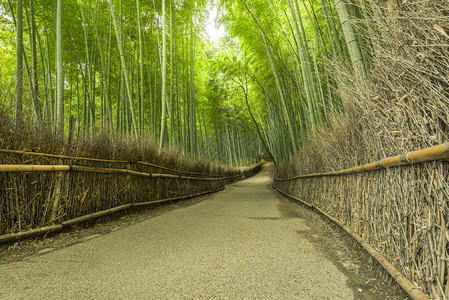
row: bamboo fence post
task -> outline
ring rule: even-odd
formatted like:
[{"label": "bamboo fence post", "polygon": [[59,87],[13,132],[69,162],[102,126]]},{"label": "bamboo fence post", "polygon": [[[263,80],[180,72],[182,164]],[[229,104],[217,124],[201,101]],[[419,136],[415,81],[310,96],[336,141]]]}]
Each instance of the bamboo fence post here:
[{"label": "bamboo fence post", "polygon": [[[60,172],[59,171],[56,176],[57,176],[56,183],[53,194],[54,199],[51,208],[49,222],[54,222],[57,216],[60,204],[61,192],[63,183],[62,183],[64,175]],[[59,161],[62,166],[63,161],[61,158]]]},{"label": "bamboo fence post", "polygon": [[62,181],[63,176],[60,172],[57,176],[56,184],[55,185],[53,195],[54,199],[53,201],[49,219],[50,223],[51,222],[55,221],[57,215],[58,209],[59,211],[60,199],[61,195]]},{"label": "bamboo fence post", "polygon": [[[156,182],[156,191],[157,199],[162,199],[161,194],[161,189],[160,185],[161,185],[160,181],[160,177],[157,177]],[[157,171],[158,173],[162,173],[162,169],[160,168],[158,168]]]},{"label": "bamboo fence post", "polygon": [[[126,181],[127,191],[130,192],[131,190],[131,175],[128,173],[126,176]],[[130,170],[131,170],[131,165],[129,164],[127,164],[127,169]]]}]

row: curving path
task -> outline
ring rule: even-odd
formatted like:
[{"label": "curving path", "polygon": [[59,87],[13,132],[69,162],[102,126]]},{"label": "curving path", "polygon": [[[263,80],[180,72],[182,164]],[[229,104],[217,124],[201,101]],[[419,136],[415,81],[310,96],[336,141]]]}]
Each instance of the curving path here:
[{"label": "curving path", "polygon": [[340,235],[332,231],[332,228],[315,216],[310,218],[312,212],[283,198],[272,190],[270,169],[266,168],[263,172],[254,177],[232,185],[225,191],[208,197],[198,204],[185,208],[179,208],[159,216],[57,251],[14,263],[0,265],[0,299],[237,299],[377,299],[376,295],[367,290],[376,290],[375,279],[367,283],[359,271],[367,266],[358,264],[356,259],[351,260]]}]

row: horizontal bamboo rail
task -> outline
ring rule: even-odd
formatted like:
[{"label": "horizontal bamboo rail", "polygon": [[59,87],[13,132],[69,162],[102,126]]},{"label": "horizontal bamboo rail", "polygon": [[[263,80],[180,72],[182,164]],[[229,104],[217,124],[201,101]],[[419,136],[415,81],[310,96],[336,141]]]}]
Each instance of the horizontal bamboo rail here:
[{"label": "horizontal bamboo rail", "polygon": [[351,168],[342,170],[322,173],[317,173],[302,175],[286,178],[282,178],[274,177],[275,180],[280,181],[285,181],[303,178],[319,177],[326,176],[335,176],[352,174],[364,172],[368,172],[388,168],[414,164],[432,161],[449,159],[449,143],[446,143],[411,152],[401,155],[386,158],[382,160]]},{"label": "horizontal bamboo rail", "polygon": [[161,203],[165,202],[181,200],[200,196],[217,192],[222,190],[225,188],[220,188],[220,189],[193,194],[185,196],[176,197],[163,199],[152,201],[137,203],[126,204],[105,210],[86,215],[76,218],[70,220],[64,221],[60,224],[49,226],[44,227],[22,232],[14,233],[10,234],[0,235],[0,244],[8,243],[22,239],[28,238],[40,235],[44,235],[49,233],[53,233],[61,231],[65,228],[81,223],[85,222],[104,216],[108,215],[134,207],[138,207]]},{"label": "horizontal bamboo rail", "polygon": [[130,175],[144,177],[151,177],[152,173],[140,172],[128,169],[103,168],[99,167],[91,167],[72,165],[70,170],[77,172],[94,173],[115,174]]},{"label": "horizontal bamboo rail", "polygon": [[390,262],[367,242],[361,237],[351,230],[351,228],[344,224],[327,213],[318,207],[303,200],[286,193],[282,191],[274,185],[273,185],[276,190],[282,194],[307,206],[312,209],[314,209],[337,225],[344,230],[351,236],[383,267],[396,281],[413,300],[430,300],[430,297],[423,292],[416,286],[411,282]]},{"label": "horizontal bamboo rail", "polygon": [[245,174],[240,174],[232,176],[224,177],[194,177],[177,175],[156,173],[150,173],[140,172],[128,169],[99,168],[81,166],[77,166],[73,165],[75,166],[71,166],[71,170],[79,172],[97,173],[116,174],[120,174],[137,176],[155,178],[169,178],[190,180],[211,181],[217,181],[240,177]]},{"label": "horizontal bamboo rail", "polygon": [[[0,172],[49,172],[70,171],[90,173],[119,174],[126,175],[130,175],[151,178],[169,178],[189,180],[208,181],[217,181],[243,177],[246,175],[243,173],[231,176],[223,177],[197,177],[177,175],[156,173],[152,173],[140,172],[128,169],[101,168],[97,167],[91,167],[72,165],[0,165]],[[262,164],[258,163],[254,168],[256,168]]]},{"label": "horizontal bamboo rail", "polygon": [[112,160],[106,159],[102,159],[83,157],[79,157],[63,155],[55,154],[49,154],[45,153],[33,152],[19,150],[5,149],[0,149],[1,154],[2,153],[8,153],[26,155],[57,158],[65,159],[80,160],[97,162],[118,163],[131,163],[131,161]]},{"label": "horizontal bamboo rail", "polygon": [[180,170],[167,167],[165,167],[151,163],[142,161],[138,161],[135,163],[140,164],[150,166],[163,169],[164,170],[180,173],[186,174],[197,175],[202,175],[202,176],[206,175],[206,174],[198,172],[188,171],[182,171]]},{"label": "horizontal bamboo rail", "polygon": [[0,165],[0,172],[49,172],[66,171],[70,171],[71,167],[68,165]]},{"label": "horizontal bamboo rail", "polygon": [[189,171],[185,171],[171,168],[159,165],[152,163],[141,161],[134,162],[132,161],[118,160],[102,159],[83,157],[70,156],[64,155],[52,154],[33,152],[17,150],[7,149],[0,149],[0,153],[8,153],[24,155],[47,157],[66,159],[75,160],[79,160],[95,162],[114,163],[125,164],[129,164],[133,163],[150,166],[173,172],[180,173],[184,174],[199,175],[205,176],[206,174],[198,172]]}]

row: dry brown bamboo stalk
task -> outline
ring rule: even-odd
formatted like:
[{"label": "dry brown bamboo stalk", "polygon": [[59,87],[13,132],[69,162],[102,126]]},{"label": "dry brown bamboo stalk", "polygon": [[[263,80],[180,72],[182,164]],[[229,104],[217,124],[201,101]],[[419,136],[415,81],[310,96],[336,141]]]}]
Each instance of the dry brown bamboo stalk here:
[{"label": "dry brown bamboo stalk", "polygon": [[185,174],[197,175],[204,176],[211,176],[210,174],[206,174],[198,172],[186,171],[185,171],[174,169],[167,167],[160,166],[152,163],[140,161],[137,161],[137,164],[141,164],[143,165],[150,166],[174,172]]},{"label": "dry brown bamboo stalk", "polygon": [[61,231],[63,228],[63,226],[59,224],[60,225],[56,225],[39,228],[28,231],[22,232],[3,235],[0,236],[0,244],[3,244],[18,240],[27,238],[39,235],[43,235],[48,233]]},{"label": "dry brown bamboo stalk", "polygon": [[150,177],[151,173],[140,172],[132,170],[126,169],[105,168],[90,167],[74,165],[72,165],[71,168],[74,171],[78,172],[95,173],[116,174],[132,175],[137,176],[146,177]]},{"label": "dry brown bamboo stalk", "polygon": [[322,173],[317,173],[302,175],[286,178],[282,178],[274,177],[275,180],[280,181],[292,180],[302,178],[345,175],[357,173],[373,171],[391,167],[415,164],[424,162],[449,159],[449,143],[445,143],[439,145],[415,151],[402,155],[398,155],[393,157],[389,157],[382,160],[351,168],[342,170]]},{"label": "dry brown bamboo stalk", "polygon": [[296,200],[309,207],[309,208],[313,208],[313,204],[311,204],[295,197],[291,195],[280,190],[277,186],[273,185],[274,188],[279,192],[284,195],[288,197]]},{"label": "dry brown bamboo stalk", "polygon": [[54,198],[51,208],[50,214],[49,221],[53,221],[56,218],[60,203],[61,195],[61,191],[63,179],[63,175],[62,173],[58,173],[56,177],[56,180],[54,192]]},{"label": "dry brown bamboo stalk", "polygon": [[0,172],[49,172],[66,171],[70,171],[70,166],[68,165],[8,165],[4,164],[6,165],[0,165]]},{"label": "dry brown bamboo stalk", "polygon": [[230,178],[235,178],[233,177],[214,178],[194,177],[182,176],[169,174],[151,173],[139,172],[131,170],[125,169],[101,168],[89,167],[72,165],[71,168],[74,171],[80,172],[97,173],[116,174],[120,174],[138,176],[144,177],[161,178],[166,178],[183,179],[188,180],[211,181],[218,181]]},{"label": "dry brown bamboo stalk", "polygon": [[343,229],[349,234],[358,242],[362,245],[367,252],[378,261],[381,266],[389,273],[412,299],[417,300],[430,300],[430,297],[424,293],[416,286],[412,283],[391,263],[382,255],[376,250],[367,242],[362,238],[351,230],[351,228],[345,225],[318,207],[312,204],[310,204],[302,200],[287,194],[282,191],[274,185],[273,185],[276,190],[282,194],[287,196],[308,206],[316,210],[323,215]]},{"label": "dry brown bamboo stalk", "polygon": [[117,212],[123,210],[127,209],[133,206],[133,204],[125,204],[116,207],[101,211],[76,218],[69,220],[61,222],[62,227],[67,227],[84,222],[97,218]]},{"label": "dry brown bamboo stalk", "polygon": [[150,177],[157,178],[168,178],[181,179],[190,180],[209,181],[218,181],[226,179],[224,178],[211,178],[195,177],[181,176],[177,175],[165,174],[152,173]]}]

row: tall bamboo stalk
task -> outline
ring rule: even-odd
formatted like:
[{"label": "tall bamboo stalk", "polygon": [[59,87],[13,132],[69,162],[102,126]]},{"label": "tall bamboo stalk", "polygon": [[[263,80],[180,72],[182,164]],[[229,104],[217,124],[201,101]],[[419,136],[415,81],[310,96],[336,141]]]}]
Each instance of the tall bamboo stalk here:
[{"label": "tall bamboo stalk", "polygon": [[56,130],[59,137],[62,138],[64,137],[64,84],[63,61],[62,27],[63,17],[63,0],[57,0],[56,26],[56,97],[57,101],[56,120]]},{"label": "tall bamboo stalk", "polygon": [[161,74],[162,78],[161,89],[161,105],[162,109],[161,114],[161,126],[159,146],[161,149],[164,145],[164,141],[166,130],[166,125],[167,121],[166,116],[167,97],[166,76],[166,19],[165,4],[165,0],[162,0],[162,59]]},{"label": "tall bamboo stalk", "polygon": [[41,107],[39,94],[38,71],[37,59],[36,32],[35,12],[34,5],[34,0],[30,0],[30,11],[31,21],[30,28],[31,26],[30,35],[30,39],[32,62],[32,72],[33,92],[32,97],[33,95],[33,105],[36,118],[39,123],[42,119]]},{"label": "tall bamboo stalk", "polygon": [[113,2],[110,0],[109,1],[111,12],[112,19],[116,35],[117,42],[119,50],[120,58],[125,85],[126,89],[129,108],[131,116],[132,128],[132,133],[137,137],[137,124],[135,115],[134,110],[134,106],[132,102],[132,92],[129,80],[129,74],[125,58],[122,41],[122,36],[121,38],[122,31],[119,29],[115,15]]},{"label": "tall bamboo stalk", "polygon": [[23,86],[22,82],[23,78],[23,60],[22,56],[23,50],[23,0],[17,0],[17,6],[16,31],[16,77],[15,100],[15,124],[17,128],[23,121],[23,106],[22,102],[23,92]]},{"label": "tall bamboo stalk", "polygon": [[346,0],[336,0],[334,6],[337,14],[341,23],[344,38],[346,42],[353,67],[356,74],[362,78],[366,78],[366,72],[364,64],[361,49],[357,37],[355,30],[350,21],[351,17],[348,6],[349,5]]}]

